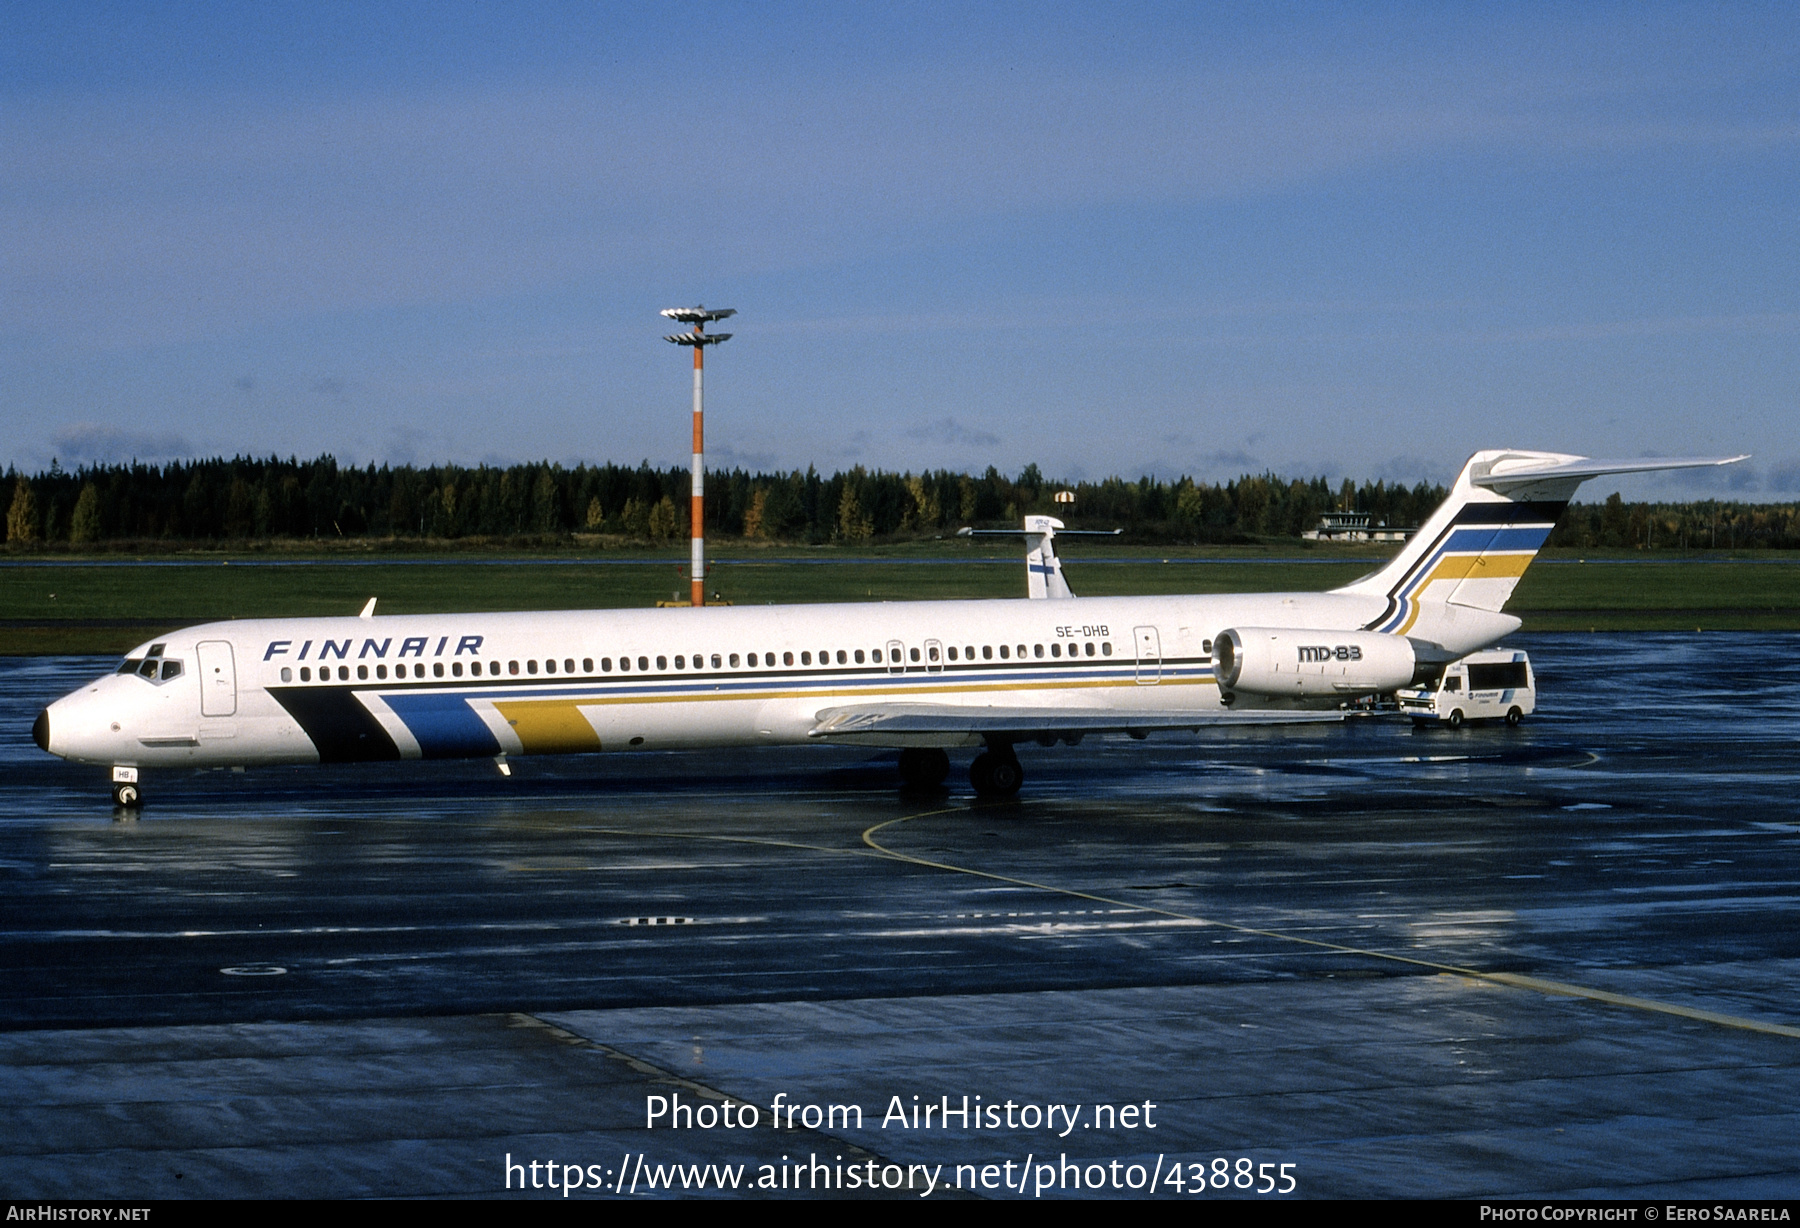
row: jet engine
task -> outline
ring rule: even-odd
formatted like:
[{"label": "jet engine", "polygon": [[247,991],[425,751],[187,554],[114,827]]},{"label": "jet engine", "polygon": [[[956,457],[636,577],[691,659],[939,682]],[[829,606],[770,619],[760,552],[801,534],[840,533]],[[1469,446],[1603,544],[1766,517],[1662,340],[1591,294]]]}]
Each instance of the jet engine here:
[{"label": "jet engine", "polygon": [[1222,691],[1240,691],[1265,696],[1331,697],[1392,691],[1413,681],[1418,664],[1412,643],[1404,637],[1374,632],[1252,627],[1227,629],[1214,637],[1213,670]]}]

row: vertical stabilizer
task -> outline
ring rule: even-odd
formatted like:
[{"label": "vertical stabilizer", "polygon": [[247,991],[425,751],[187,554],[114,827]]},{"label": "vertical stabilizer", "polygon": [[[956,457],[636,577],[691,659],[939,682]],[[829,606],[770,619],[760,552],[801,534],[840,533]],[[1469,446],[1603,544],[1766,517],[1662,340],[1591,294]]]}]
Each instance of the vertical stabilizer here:
[{"label": "vertical stabilizer", "polygon": [[1386,610],[1367,626],[1369,630],[1408,635],[1433,606],[1452,605],[1498,613],[1554,527],[1581,478],[1535,484],[1520,490],[1518,498],[1477,481],[1505,462],[1527,461],[1553,467],[1581,458],[1554,453],[1493,450],[1476,453],[1463,468],[1446,499],[1393,560],[1382,569],[1338,591],[1387,597]]},{"label": "vertical stabilizer", "polygon": [[1027,547],[1028,597],[1034,599],[1066,599],[1074,596],[1063,575],[1061,561],[1056,554],[1053,542],[1056,531],[1064,528],[1063,523],[1055,518],[1039,515],[1029,515],[1024,518],[1023,527]]},{"label": "vertical stabilizer", "polygon": [[1646,458],[1599,460],[1559,453],[1501,449],[1477,452],[1463,468],[1445,501],[1387,566],[1335,592],[1387,598],[1386,609],[1366,629],[1431,639],[1434,629],[1457,618],[1459,611],[1500,612],[1580,484],[1595,476],[1731,464],[1746,458]]}]

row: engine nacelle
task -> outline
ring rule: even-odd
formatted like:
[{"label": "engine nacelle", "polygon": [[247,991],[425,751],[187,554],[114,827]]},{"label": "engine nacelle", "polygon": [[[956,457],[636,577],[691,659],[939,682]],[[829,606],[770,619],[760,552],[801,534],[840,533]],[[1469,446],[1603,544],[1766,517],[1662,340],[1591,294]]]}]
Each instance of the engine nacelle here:
[{"label": "engine nacelle", "polygon": [[1418,664],[1412,643],[1404,637],[1365,631],[1338,631],[1280,628],[1231,628],[1214,637],[1213,670],[1222,691],[1238,691],[1267,696],[1334,697],[1391,691],[1410,684]]}]

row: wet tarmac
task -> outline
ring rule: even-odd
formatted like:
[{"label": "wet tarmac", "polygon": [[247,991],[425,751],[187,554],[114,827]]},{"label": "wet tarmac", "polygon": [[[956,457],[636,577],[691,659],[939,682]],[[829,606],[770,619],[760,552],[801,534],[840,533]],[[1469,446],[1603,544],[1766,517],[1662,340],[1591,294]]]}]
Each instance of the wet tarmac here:
[{"label": "wet tarmac", "polygon": [[[1241,1195],[1238,1162],[1294,1165],[1294,1195],[1788,1195],[1800,1189],[1800,635],[1522,636],[1540,676],[1540,713],[1517,729],[1418,730],[1393,720],[1021,751],[1027,783],[1018,803],[975,805],[965,783],[921,796],[898,791],[888,756],[835,749],[521,760],[504,780],[486,762],[149,775],[141,820],[114,822],[102,771],[52,761],[28,741],[37,707],[105,667],[92,659],[0,659],[0,1185],[19,1196],[503,1195],[509,1156],[583,1165],[583,1192],[615,1196],[661,1163],[823,1164],[867,1163],[923,1192],[921,1164],[988,1197],[1035,1193],[1046,1157],[1075,1164],[1079,1192],[1181,1197]],[[1080,1121],[981,1129],[900,1127],[888,1110],[969,1103],[1068,1106]],[[646,1098],[678,1093],[693,1103],[761,1105],[759,1128],[645,1129]],[[786,1104],[860,1106],[864,1122],[772,1131],[776,1097]],[[1065,1166],[1043,1195],[1076,1193]]]}]

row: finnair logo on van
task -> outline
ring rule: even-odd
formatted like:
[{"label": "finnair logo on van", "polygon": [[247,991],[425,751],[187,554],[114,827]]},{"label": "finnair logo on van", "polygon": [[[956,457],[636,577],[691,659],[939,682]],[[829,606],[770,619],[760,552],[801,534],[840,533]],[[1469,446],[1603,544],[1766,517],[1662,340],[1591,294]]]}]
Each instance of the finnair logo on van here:
[{"label": "finnair logo on van", "polygon": [[462,635],[457,639],[454,651],[450,650],[451,636],[436,637],[435,647],[430,636],[404,637],[395,648],[395,637],[376,639],[372,637],[364,638],[358,648],[355,637],[304,641],[296,651],[291,639],[268,642],[263,661],[290,656],[297,661],[355,658],[359,660],[372,657],[378,660],[395,659],[453,656],[478,656],[484,639],[482,635]]},{"label": "finnair logo on van", "polygon": [[1343,661],[1358,661],[1362,659],[1360,646],[1350,645],[1336,646],[1297,646],[1298,661],[1302,663],[1314,662]]}]

